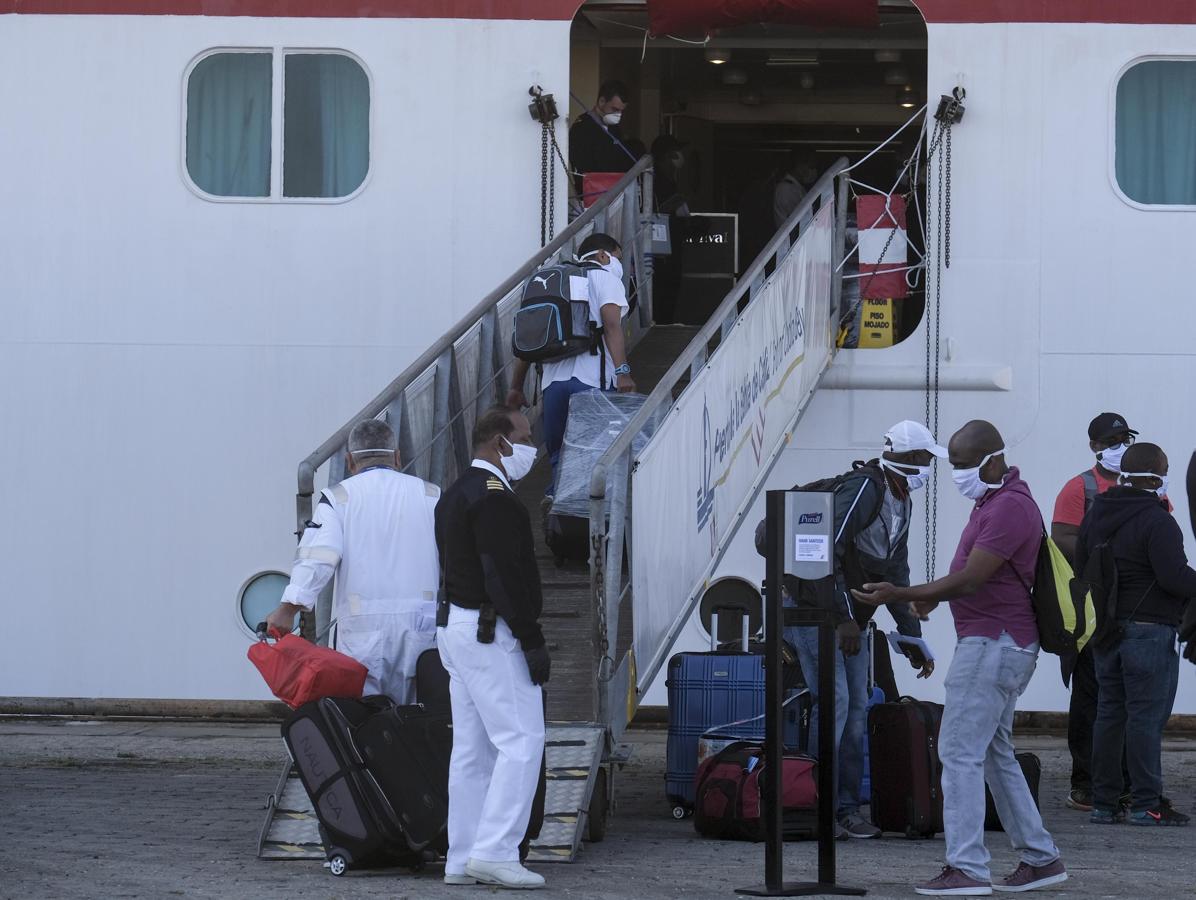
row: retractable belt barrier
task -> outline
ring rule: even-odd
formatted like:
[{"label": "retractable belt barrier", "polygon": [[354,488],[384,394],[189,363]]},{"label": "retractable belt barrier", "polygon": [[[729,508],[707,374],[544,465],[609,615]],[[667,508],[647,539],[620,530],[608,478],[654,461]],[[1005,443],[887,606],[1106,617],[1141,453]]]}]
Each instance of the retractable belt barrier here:
[{"label": "retractable belt barrier", "polygon": [[[819,609],[784,608],[781,586],[785,573],[809,577],[829,573],[833,565],[832,494],[789,491],[768,491],[766,500],[765,663],[765,770],[761,785],[765,830],[765,885],[736,889],[736,894],[771,897],[822,895],[863,896],[865,889],[836,884],[835,807],[838,760],[835,751],[835,628],[832,613]],[[819,628],[818,697],[818,870],[816,882],[785,883],[783,876],[783,803],[782,799],[783,715],[782,629],[785,625],[815,625]],[[796,507],[807,503],[820,507],[817,511],[801,512]]]}]

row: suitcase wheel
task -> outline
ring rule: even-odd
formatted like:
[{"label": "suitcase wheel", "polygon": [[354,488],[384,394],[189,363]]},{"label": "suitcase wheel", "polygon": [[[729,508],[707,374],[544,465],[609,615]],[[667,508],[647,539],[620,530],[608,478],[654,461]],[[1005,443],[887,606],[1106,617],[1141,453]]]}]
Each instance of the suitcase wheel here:
[{"label": "suitcase wheel", "polygon": [[672,808],[672,815],[675,820],[683,820],[689,814],[685,807],[680,805],[677,805]]},{"label": "suitcase wheel", "polygon": [[348,868],[348,863],[345,857],[339,854],[335,854],[329,858],[329,869],[332,875],[337,876],[342,876]]}]

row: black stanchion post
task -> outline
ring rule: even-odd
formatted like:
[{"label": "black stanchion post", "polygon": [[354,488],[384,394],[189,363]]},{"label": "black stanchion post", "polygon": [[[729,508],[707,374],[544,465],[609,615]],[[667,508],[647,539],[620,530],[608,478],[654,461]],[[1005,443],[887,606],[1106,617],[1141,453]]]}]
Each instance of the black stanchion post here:
[{"label": "black stanchion post", "polygon": [[[836,884],[836,850],[834,836],[837,762],[835,752],[835,679],[836,659],[835,630],[830,614],[822,610],[783,609],[782,584],[785,573],[789,535],[786,523],[786,491],[768,491],[766,501],[766,573],[764,603],[766,632],[765,667],[765,777],[761,779],[762,807],[765,829],[765,885],[736,890],[741,895],[774,897],[822,895],[865,896],[865,889]],[[819,629],[818,712],[819,739],[818,882],[784,883],[783,876],[783,687],[782,654],[783,628],[786,624],[816,625]]]}]

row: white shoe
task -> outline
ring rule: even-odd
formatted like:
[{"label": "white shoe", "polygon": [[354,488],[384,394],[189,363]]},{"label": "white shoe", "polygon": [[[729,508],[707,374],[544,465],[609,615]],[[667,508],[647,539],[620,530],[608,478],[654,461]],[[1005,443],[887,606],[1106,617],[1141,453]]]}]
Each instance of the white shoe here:
[{"label": "white shoe", "polygon": [[514,889],[535,889],[545,887],[545,878],[527,869],[518,862],[495,862],[476,860],[471,858],[466,865],[466,874],[481,883]]},{"label": "white shoe", "polygon": [[477,879],[470,875],[463,873],[453,873],[455,874],[446,873],[444,877],[444,883],[448,885],[477,885]]}]

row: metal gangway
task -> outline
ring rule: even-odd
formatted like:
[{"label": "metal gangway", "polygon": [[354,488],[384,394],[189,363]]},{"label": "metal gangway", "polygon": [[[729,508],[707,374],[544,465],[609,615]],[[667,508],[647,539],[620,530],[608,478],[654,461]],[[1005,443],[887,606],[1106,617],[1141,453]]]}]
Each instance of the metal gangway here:
[{"label": "metal gangway", "polygon": [[[639,387],[651,389],[645,404],[595,466],[591,487],[589,566],[557,568],[538,534],[545,607],[543,625],[553,660],[553,678],[548,687],[548,789],[544,830],[532,847],[532,861],[573,860],[583,838],[601,839],[611,805],[614,768],[629,752],[619,741],[647,689],[700,600],[704,588],[785,445],[833,355],[841,283],[834,264],[844,255],[846,161],[840,160],[825,173],[701,329],[652,327],[652,228],[660,219],[654,215],[651,158],[646,157],[553,241],[529,259],[299,465],[295,515],[299,532],[311,517],[317,480],[332,486],[344,478],[345,445],[352,426],[364,418],[385,418],[397,431],[404,471],[446,488],[471,463],[470,432],[480,412],[504,399],[510,387],[512,324],[525,280],[539,268],[573,256],[573,250],[595,230],[612,234],[624,247],[624,283],[637,305],[623,325]],[[793,344],[773,354],[784,369],[781,389],[772,385],[755,400],[782,406],[754,439],[752,475],[703,485],[708,546],[698,559],[687,559],[665,594],[635,590],[653,565],[637,564],[677,537],[667,529],[654,540],[643,505],[666,479],[654,475],[693,422],[695,391],[718,386],[734,347],[769,334],[779,308],[782,343],[800,330],[801,356],[793,363]],[[315,820],[288,765],[282,773],[260,838],[259,855],[276,858],[323,858]],[[305,633],[324,632],[330,618],[331,584],[320,597],[313,622],[304,621]],[[525,502],[534,503],[546,479],[544,459],[518,488]],[[661,421],[651,441],[632,459],[632,440],[649,420]],[[694,512],[689,489],[679,492],[677,515]],[[540,415],[538,390],[525,392],[536,401],[528,414],[535,427]],[[733,513],[713,517],[716,507]]]}]

